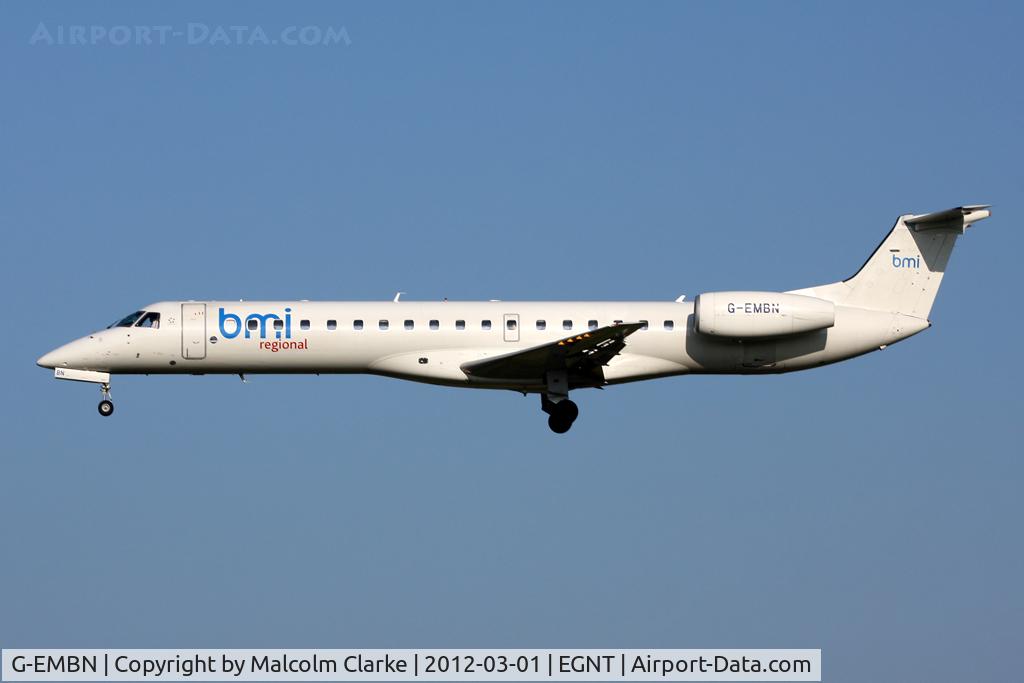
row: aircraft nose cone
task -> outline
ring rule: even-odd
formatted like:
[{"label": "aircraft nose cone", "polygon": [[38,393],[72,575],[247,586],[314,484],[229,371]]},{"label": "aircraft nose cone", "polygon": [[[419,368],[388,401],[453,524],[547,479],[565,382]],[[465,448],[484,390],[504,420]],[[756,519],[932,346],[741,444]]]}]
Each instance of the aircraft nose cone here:
[{"label": "aircraft nose cone", "polygon": [[55,351],[51,351],[38,358],[36,362],[39,367],[48,368],[55,368],[57,364],[56,354]]},{"label": "aircraft nose cone", "polygon": [[90,335],[70,342],[52,350],[42,356],[36,361],[39,366],[46,368],[67,368],[91,370],[96,368],[92,367],[99,361],[103,350],[98,344],[98,339]]}]

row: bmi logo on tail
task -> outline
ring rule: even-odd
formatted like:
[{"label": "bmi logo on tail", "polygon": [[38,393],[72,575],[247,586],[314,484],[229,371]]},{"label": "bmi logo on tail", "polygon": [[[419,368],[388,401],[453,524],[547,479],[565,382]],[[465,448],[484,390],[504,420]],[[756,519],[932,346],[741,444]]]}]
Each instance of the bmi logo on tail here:
[{"label": "bmi logo on tail", "polygon": [[920,257],[901,257],[896,254],[892,254],[892,264],[894,268],[911,268],[920,269]]}]

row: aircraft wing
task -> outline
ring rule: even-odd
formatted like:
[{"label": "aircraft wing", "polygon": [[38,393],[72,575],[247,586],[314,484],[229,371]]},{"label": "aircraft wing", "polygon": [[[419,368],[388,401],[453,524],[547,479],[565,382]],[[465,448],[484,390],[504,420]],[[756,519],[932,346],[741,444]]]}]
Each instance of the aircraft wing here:
[{"label": "aircraft wing", "polygon": [[553,370],[567,370],[571,375],[588,376],[596,373],[625,347],[627,337],[643,327],[645,323],[626,323],[603,327],[526,349],[494,357],[465,362],[459,367],[472,379],[542,381],[546,372]]}]

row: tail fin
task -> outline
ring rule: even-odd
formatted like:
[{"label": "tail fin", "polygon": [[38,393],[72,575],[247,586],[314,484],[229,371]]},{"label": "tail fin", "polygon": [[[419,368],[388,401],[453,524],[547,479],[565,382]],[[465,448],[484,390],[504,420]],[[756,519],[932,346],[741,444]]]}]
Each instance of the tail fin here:
[{"label": "tail fin", "polygon": [[987,205],[971,205],[929,214],[900,216],[892,230],[858,272],[844,281],[803,291],[842,305],[904,314],[927,320],[936,296],[951,253],[957,239],[970,225],[991,215]]}]

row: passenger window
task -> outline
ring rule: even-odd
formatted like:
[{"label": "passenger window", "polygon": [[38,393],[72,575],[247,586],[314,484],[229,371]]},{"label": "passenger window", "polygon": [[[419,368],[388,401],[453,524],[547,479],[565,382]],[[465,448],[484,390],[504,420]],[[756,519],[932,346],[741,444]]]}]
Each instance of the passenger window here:
[{"label": "passenger window", "polygon": [[257,330],[259,325],[258,320],[251,318],[246,321],[248,330],[253,331]]},{"label": "passenger window", "polygon": [[284,324],[282,320],[278,319],[277,319],[273,321],[273,329],[276,330],[283,330]]},{"label": "passenger window", "polygon": [[155,312],[148,312],[139,321],[136,326],[138,327],[155,329],[159,328],[160,322],[160,314]]},{"label": "passenger window", "polygon": [[573,325],[571,320],[563,320],[563,329],[566,330],[571,330]]},{"label": "passenger window", "polygon": [[301,320],[300,323],[300,329],[304,330],[308,330],[310,327],[310,321],[308,320]]},{"label": "passenger window", "polygon": [[387,330],[389,327],[389,321],[384,319],[380,319],[382,320],[379,320],[379,329],[382,330]]},{"label": "passenger window", "polygon": [[464,320],[456,320],[455,326],[457,331],[458,330],[464,330],[466,325]]},{"label": "passenger window", "polygon": [[404,323],[404,328],[407,330],[413,330],[414,328],[414,321],[412,320],[405,320]]},{"label": "passenger window", "polygon": [[649,324],[647,320],[640,320],[641,325],[642,325],[640,329],[643,330],[648,330],[649,326]]},{"label": "passenger window", "polygon": [[664,328],[666,331],[670,331],[674,329],[674,322],[671,320],[665,320],[664,323]]},{"label": "passenger window", "polygon": [[357,319],[353,321],[353,328],[356,330],[362,330],[364,326],[364,322],[360,319]]},{"label": "passenger window", "polygon": [[437,320],[430,320],[429,323],[429,328],[432,330],[438,330],[439,328],[439,321]]},{"label": "passenger window", "polygon": [[508,330],[514,330],[517,328],[517,324],[516,320],[512,319],[510,319],[506,321],[506,326]]},{"label": "passenger window", "polygon": [[590,330],[594,330],[598,328],[598,321],[596,320],[589,320],[588,322],[588,326]]},{"label": "passenger window", "polygon": [[492,326],[491,321],[489,320],[482,320],[481,322],[481,326],[483,330],[490,330]]},{"label": "passenger window", "polygon": [[546,328],[546,321],[544,320],[537,320],[536,323],[536,329],[539,330],[545,330]]},{"label": "passenger window", "polygon": [[327,329],[330,330],[336,330],[337,326],[337,321],[335,320],[328,320],[327,323]]}]

